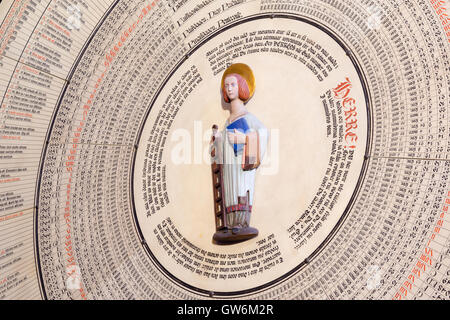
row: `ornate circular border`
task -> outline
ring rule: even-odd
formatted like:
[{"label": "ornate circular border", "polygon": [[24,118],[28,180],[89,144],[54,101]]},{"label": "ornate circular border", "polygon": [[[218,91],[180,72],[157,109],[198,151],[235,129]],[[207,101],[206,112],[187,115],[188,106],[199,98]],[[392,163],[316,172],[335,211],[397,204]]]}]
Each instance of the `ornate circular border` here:
[{"label": "ornate circular border", "polygon": [[[371,103],[367,81],[358,61],[353,53],[339,36],[316,20],[296,14],[276,12],[251,15],[218,30],[189,51],[185,56],[171,71],[164,80],[147,109],[137,134],[130,173],[130,195],[134,224],[144,250],[157,269],[168,279],[182,289],[207,297],[225,298],[240,297],[260,292],[287,280],[311,262],[334,237],[347,217],[358,194],[365,176],[370,159],[369,155],[371,150],[373,120],[371,114]],[[308,258],[290,271],[278,278],[261,286],[241,291],[231,292],[212,292],[192,286],[180,280],[164,268],[155,257],[145,240],[138,221],[134,199],[134,170],[137,152],[137,147],[142,135],[143,129],[154,104],[166,84],[180,66],[188,59],[190,55],[219,34],[234,27],[251,21],[275,18],[290,19],[305,22],[323,31],[339,44],[347,54],[351,60],[359,76],[364,92],[366,103],[368,126],[365,157],[357,184],[350,200],[340,219],[324,241],[319,246]],[[75,61],[69,73],[68,79],[58,99],[47,134],[47,138],[42,152],[35,194],[35,209],[34,230],[35,256],[41,292],[44,299],[48,299],[42,273],[40,260],[38,235],[39,201],[42,174],[45,163],[45,156],[47,152],[49,138],[52,134],[54,122],[67,88],[74,73],[89,45],[103,23],[120,0],[116,0],[100,20]]]},{"label": "ornate circular border", "polygon": [[[223,298],[240,297],[259,292],[287,280],[298,272],[313,260],[335,236],[346,219],[350,211],[359,192],[366,173],[370,157],[373,128],[371,112],[371,103],[367,81],[358,61],[352,52],[341,38],[318,21],[302,16],[289,13],[265,13],[248,16],[215,32],[191,49],[185,56],[171,71],[161,85],[150,104],[148,109],[139,128],[132,161],[130,178],[131,196],[131,201],[135,226],[141,240],[142,246],[156,267],[170,280],[181,288],[206,297],[215,298]],[[276,18],[289,19],[305,22],[319,29],[324,32],[339,44],[343,49],[352,62],[359,76],[363,89],[365,98],[367,113],[367,136],[365,156],[360,175],[354,191],[350,199],[348,204],[336,225],[325,239],[311,255],[296,267],[282,276],[263,285],[250,289],[232,292],[213,292],[190,285],[179,279],[167,270],[157,259],[152,252],[146,241],[139,224],[137,216],[134,198],[134,169],[136,161],[137,149],[142,136],[143,129],[155,102],[161,93],[162,90],[170,79],[181,65],[186,62],[190,55],[219,34],[234,27],[251,21]]]}]

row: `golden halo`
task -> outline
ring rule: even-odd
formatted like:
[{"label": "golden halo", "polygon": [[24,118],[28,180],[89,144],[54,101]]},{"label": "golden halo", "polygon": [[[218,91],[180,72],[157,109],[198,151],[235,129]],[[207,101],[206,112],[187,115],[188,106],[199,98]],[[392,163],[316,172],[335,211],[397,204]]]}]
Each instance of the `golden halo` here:
[{"label": "golden halo", "polygon": [[224,86],[224,82],[226,77],[231,74],[238,74],[243,77],[246,81],[249,88],[250,93],[250,97],[247,101],[251,99],[252,98],[255,91],[255,78],[253,72],[249,66],[245,64],[241,63],[235,63],[237,64],[232,64],[224,73],[222,79],[221,86],[223,91]]}]

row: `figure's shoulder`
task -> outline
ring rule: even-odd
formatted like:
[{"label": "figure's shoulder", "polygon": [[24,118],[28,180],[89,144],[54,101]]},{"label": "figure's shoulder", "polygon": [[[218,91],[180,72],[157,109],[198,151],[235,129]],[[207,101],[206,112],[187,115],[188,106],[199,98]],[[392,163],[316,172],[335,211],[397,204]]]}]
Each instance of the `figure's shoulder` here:
[{"label": "figure's shoulder", "polygon": [[245,115],[246,120],[249,121],[256,122],[260,122],[257,117],[253,114],[249,112]]},{"label": "figure's shoulder", "polygon": [[264,124],[253,114],[249,112],[248,112],[245,117],[251,127],[261,128],[265,128]]}]

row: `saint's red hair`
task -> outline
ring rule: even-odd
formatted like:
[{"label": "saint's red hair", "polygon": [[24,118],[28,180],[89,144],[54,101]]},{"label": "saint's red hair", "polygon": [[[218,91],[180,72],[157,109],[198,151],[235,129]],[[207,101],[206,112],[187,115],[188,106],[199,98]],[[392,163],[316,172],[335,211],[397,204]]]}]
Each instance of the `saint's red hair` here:
[{"label": "saint's red hair", "polygon": [[[250,98],[250,91],[248,85],[246,81],[241,75],[237,74],[228,74],[224,80],[224,83],[226,79],[230,77],[234,77],[237,79],[239,90],[239,99],[245,102],[246,101]],[[223,96],[226,103],[230,103],[230,100],[226,92],[225,84],[224,84],[222,90],[223,88]]]}]

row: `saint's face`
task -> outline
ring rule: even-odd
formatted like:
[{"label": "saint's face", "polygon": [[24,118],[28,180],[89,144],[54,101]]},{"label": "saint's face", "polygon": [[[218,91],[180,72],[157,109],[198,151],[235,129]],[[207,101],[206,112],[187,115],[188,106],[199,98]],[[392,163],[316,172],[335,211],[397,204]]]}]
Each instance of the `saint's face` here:
[{"label": "saint's face", "polygon": [[239,98],[239,93],[238,80],[235,78],[237,77],[230,76],[232,77],[227,77],[224,82],[225,90],[230,101],[234,101],[235,99]]}]

